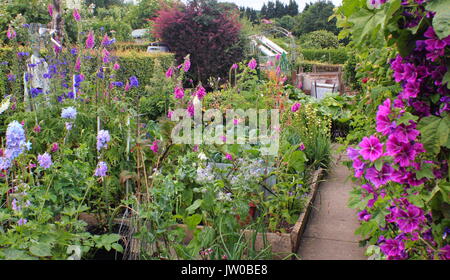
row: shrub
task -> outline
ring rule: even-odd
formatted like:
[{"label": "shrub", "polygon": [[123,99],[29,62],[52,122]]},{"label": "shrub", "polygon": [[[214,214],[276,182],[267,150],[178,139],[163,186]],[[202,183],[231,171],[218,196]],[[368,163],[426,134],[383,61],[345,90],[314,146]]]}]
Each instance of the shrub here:
[{"label": "shrub", "polygon": [[338,48],[339,46],[339,41],[336,35],[335,35],[331,32],[324,30],[317,30],[319,31],[314,31],[306,34],[300,37],[300,40],[302,47],[307,48]]},{"label": "shrub", "polygon": [[344,66],[340,64],[331,64],[323,63],[319,61],[299,60],[296,63],[296,69],[302,68],[303,70],[303,72],[313,72],[313,67],[314,65],[318,67],[327,69],[327,72],[337,72],[339,67],[340,67]]},{"label": "shrub", "polygon": [[213,1],[206,0],[202,1],[194,1],[183,7],[174,7],[160,11],[158,18],[155,20],[154,31],[155,36],[168,44],[169,48],[176,53],[177,61],[181,62],[185,56],[190,55],[192,66],[192,71],[189,71],[190,77],[197,81],[202,81],[205,85],[208,78],[212,76],[217,77],[227,77],[228,71],[232,64],[242,59],[243,55],[243,42],[240,38],[240,31],[241,27],[238,21],[238,14],[229,9],[225,9]]}]

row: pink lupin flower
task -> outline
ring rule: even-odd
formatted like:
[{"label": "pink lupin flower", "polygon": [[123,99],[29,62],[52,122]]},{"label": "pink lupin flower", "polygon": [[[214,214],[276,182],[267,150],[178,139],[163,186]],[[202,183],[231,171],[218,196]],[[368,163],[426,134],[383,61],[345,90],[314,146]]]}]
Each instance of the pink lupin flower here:
[{"label": "pink lupin flower", "polygon": [[253,57],[248,64],[248,67],[253,70],[256,69],[257,65],[257,63],[255,59]]},{"label": "pink lupin flower", "polygon": [[182,87],[178,86],[177,86],[174,91],[175,98],[178,99],[183,99],[185,94],[184,95],[184,91]]},{"label": "pink lupin flower", "polygon": [[196,96],[201,100],[203,99],[206,94],[206,92],[205,88],[204,88],[200,85],[197,89],[197,91],[193,94]]},{"label": "pink lupin flower", "polygon": [[167,69],[165,76],[166,74],[166,78],[168,78],[172,77],[172,76],[174,72],[173,67],[169,67],[168,70]]},{"label": "pink lupin flower", "polygon": [[104,64],[105,62],[105,64],[110,62],[110,53],[107,49],[103,49],[102,52],[102,60]]},{"label": "pink lupin flower", "polygon": [[48,12],[51,18],[52,16],[53,18],[53,5],[52,4],[48,4],[48,8],[47,6],[48,10]]},{"label": "pink lupin flower", "polygon": [[92,49],[94,47],[95,43],[95,39],[94,32],[92,31],[90,31],[87,38],[86,43],[86,48],[88,49]]},{"label": "pink lupin flower", "polygon": [[75,20],[75,21],[79,22],[81,19],[80,13],[79,12],[77,8],[76,7],[73,11],[73,16]]},{"label": "pink lupin flower", "polygon": [[167,116],[170,120],[171,119],[173,114],[173,111],[168,111]]},{"label": "pink lupin flower", "polygon": [[189,103],[189,105],[187,109],[187,112],[191,117],[194,116],[195,112],[195,109],[193,104],[191,103]]},{"label": "pink lupin flower", "polygon": [[236,70],[234,69],[238,69],[238,64],[234,63],[231,68],[231,69]]},{"label": "pink lupin flower", "polygon": [[227,153],[226,152],[225,158],[228,160],[233,161],[233,158],[231,154]]},{"label": "pink lupin flower", "polygon": [[153,145],[149,148],[155,153],[158,153],[159,148],[158,145],[159,140],[155,140],[152,144]]},{"label": "pink lupin flower", "polygon": [[9,25],[7,32],[7,38],[10,40],[14,39],[16,37],[16,33],[14,29],[10,26]]},{"label": "pink lupin flower", "polygon": [[186,72],[189,71],[191,64],[191,63],[189,59],[186,59],[183,65],[183,69],[185,73]]},{"label": "pink lupin flower", "polygon": [[78,72],[80,71],[81,67],[81,62],[80,58],[77,58],[75,65],[75,71]]},{"label": "pink lupin flower", "polygon": [[56,142],[52,144],[51,151],[53,153],[59,150],[59,147],[58,142],[57,144]]}]

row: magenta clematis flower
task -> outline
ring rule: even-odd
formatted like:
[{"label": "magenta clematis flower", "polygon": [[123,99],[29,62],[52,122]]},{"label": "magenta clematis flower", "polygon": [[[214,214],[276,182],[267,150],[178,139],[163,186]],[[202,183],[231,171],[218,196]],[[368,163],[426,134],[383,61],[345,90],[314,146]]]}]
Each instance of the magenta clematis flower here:
[{"label": "magenta clematis flower", "polygon": [[349,147],[347,150],[347,156],[352,160],[356,160],[360,155],[359,150]]},{"label": "magenta clematis flower", "polygon": [[371,213],[370,215],[366,209],[358,213],[359,220],[362,220],[367,222],[368,221],[371,219]]},{"label": "magenta clematis flower", "polygon": [[406,233],[410,233],[419,229],[420,229],[421,225],[427,220],[424,215],[424,211],[420,208],[411,204],[407,206],[406,211],[402,210],[397,211],[392,215],[398,225],[400,230]]},{"label": "magenta clematis flower", "polygon": [[256,69],[257,65],[257,63],[255,59],[253,57],[248,64],[248,67],[253,70]]},{"label": "magenta clematis flower", "polygon": [[353,165],[352,165],[355,170],[355,176],[356,178],[360,178],[363,174],[365,169],[365,163],[358,158],[357,158],[353,160]]},{"label": "magenta clematis flower", "polygon": [[363,139],[358,146],[362,149],[360,149],[360,154],[365,160],[369,160],[373,162],[382,156],[383,152],[383,146],[380,142],[378,138],[375,136],[371,135],[369,138],[365,137]]},{"label": "magenta clematis flower", "polygon": [[415,123],[411,123],[411,125],[407,126],[403,125],[403,124],[399,126],[395,129],[394,133],[400,142],[404,143],[408,143],[411,141],[415,141],[418,136],[420,135],[420,131],[416,130],[416,125]]},{"label": "magenta clematis flower", "polygon": [[383,253],[389,258],[387,259],[393,259],[398,260],[406,258],[405,247],[404,242],[400,240],[390,239],[388,239],[380,245],[380,248]]},{"label": "magenta clematis flower", "polygon": [[293,112],[295,112],[299,110],[301,106],[301,104],[299,103],[294,103],[296,104],[292,105],[291,110]]},{"label": "magenta clematis flower", "polygon": [[79,13],[78,9],[75,8],[73,11],[73,16],[75,20],[75,21],[79,22],[81,19],[80,13]]},{"label": "magenta clematis flower", "polygon": [[378,110],[376,117],[376,130],[384,135],[386,135],[391,131],[392,125],[389,115],[391,114],[391,101],[390,99],[386,99],[383,104],[379,105]]},{"label": "magenta clematis flower", "polygon": [[95,36],[93,31],[90,31],[88,34],[88,36],[86,42],[86,48],[88,49],[92,49],[94,47],[95,43]]},{"label": "magenta clematis flower", "polygon": [[379,171],[375,168],[374,167],[368,168],[365,176],[375,187],[378,187],[385,184],[391,180],[391,177],[394,170],[389,164],[384,164],[380,171]]}]

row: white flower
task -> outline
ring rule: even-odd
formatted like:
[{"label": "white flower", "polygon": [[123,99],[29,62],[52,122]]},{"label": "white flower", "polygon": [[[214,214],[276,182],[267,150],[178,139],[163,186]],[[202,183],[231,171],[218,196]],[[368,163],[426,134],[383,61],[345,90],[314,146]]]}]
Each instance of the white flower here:
[{"label": "white flower", "polygon": [[199,152],[198,158],[201,160],[207,160],[207,159],[206,155],[202,152],[200,154]]}]

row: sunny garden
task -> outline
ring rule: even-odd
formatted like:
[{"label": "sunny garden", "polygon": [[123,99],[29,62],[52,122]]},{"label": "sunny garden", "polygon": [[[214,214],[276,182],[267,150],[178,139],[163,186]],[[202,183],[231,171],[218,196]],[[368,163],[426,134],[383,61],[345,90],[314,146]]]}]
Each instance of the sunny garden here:
[{"label": "sunny garden", "polygon": [[[326,179],[336,153],[347,153],[355,185],[348,203],[361,223],[356,232],[368,258],[394,260],[415,259],[450,260],[450,168],[448,164],[450,157],[450,41],[449,3],[445,0],[345,0],[338,8],[326,0],[311,4],[301,14],[292,0],[285,6],[278,1],[258,12],[211,0],[181,2],[144,0],[137,4],[125,4],[121,1],[90,1],[72,6],[60,0],[13,1],[0,2],[0,138],[0,259],[60,260],[111,259],[142,260],[247,260],[300,259],[295,250],[280,252],[272,242],[274,236],[287,236],[288,244],[308,210],[318,182]],[[320,67],[335,67],[343,70],[344,89],[318,100],[305,92],[297,78],[297,71],[309,72]],[[249,37],[277,25],[290,32],[292,39],[277,35],[269,37],[290,52],[275,56],[273,62],[263,61],[249,46]],[[132,42],[131,31],[138,28],[149,28],[147,41],[162,41],[170,47],[170,52],[146,53],[147,42]],[[183,128],[179,138],[173,136],[181,124]],[[267,153],[276,144],[276,153]],[[259,117],[252,123],[252,112]]]}]

